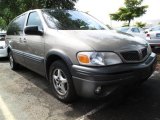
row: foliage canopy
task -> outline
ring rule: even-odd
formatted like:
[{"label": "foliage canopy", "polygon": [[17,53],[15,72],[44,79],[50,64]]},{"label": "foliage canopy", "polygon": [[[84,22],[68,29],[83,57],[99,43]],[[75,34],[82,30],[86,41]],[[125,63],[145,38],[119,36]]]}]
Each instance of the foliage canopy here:
[{"label": "foliage canopy", "polygon": [[141,5],[143,1],[144,0],[125,0],[124,4],[126,5],[124,7],[120,7],[116,13],[114,13],[110,14],[110,16],[112,20],[123,21],[128,21],[128,27],[130,24],[131,20],[132,20],[137,17],[139,17],[146,13],[146,9],[149,7],[146,5],[141,6],[143,5]]},{"label": "foliage canopy", "polygon": [[62,9],[74,9],[75,2],[78,0],[0,0],[0,28],[5,29],[5,28],[13,18],[22,13],[28,10],[35,9],[47,8]]},{"label": "foliage canopy", "polygon": [[135,26],[142,28],[146,26],[146,23],[138,22],[137,23],[136,21]]}]

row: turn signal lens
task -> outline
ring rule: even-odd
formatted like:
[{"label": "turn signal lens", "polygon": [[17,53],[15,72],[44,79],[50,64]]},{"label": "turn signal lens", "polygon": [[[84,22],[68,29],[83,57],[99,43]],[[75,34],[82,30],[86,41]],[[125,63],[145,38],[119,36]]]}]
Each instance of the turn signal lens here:
[{"label": "turn signal lens", "polygon": [[87,55],[79,54],[78,57],[79,62],[85,64],[91,63],[90,62],[90,60],[88,56]]}]

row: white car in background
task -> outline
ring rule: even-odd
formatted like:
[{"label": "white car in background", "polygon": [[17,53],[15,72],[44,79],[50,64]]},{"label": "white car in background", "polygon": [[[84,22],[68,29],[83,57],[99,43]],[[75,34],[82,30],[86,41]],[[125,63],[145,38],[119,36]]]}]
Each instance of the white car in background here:
[{"label": "white car in background", "polygon": [[116,30],[126,33],[128,33],[132,35],[140,37],[144,39],[146,39],[146,37],[145,33],[143,29],[138,27],[119,27],[121,28],[117,28]]},{"label": "white car in background", "polygon": [[8,55],[7,50],[7,46],[5,42],[5,38],[6,32],[4,31],[0,31],[0,58],[3,57],[7,57]]},{"label": "white car in background", "polygon": [[148,32],[155,31],[160,31],[160,25],[156,25],[158,26],[154,26],[147,29],[145,31],[146,35]]},{"label": "white car in background", "polygon": [[149,43],[152,48],[160,48],[160,30],[151,30],[153,31],[148,31],[148,33],[146,33],[146,39]]}]

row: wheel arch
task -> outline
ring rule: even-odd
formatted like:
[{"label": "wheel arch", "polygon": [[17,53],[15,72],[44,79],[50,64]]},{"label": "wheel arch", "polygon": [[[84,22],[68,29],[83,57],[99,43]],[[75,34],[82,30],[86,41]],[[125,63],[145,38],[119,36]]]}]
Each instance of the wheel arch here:
[{"label": "wheel arch", "polygon": [[71,73],[71,68],[73,64],[69,57],[63,52],[61,51],[51,50],[53,51],[48,52],[47,56],[46,54],[45,62],[46,76],[48,80],[49,78],[49,69],[52,63],[58,60],[60,60],[64,62],[70,71]]}]

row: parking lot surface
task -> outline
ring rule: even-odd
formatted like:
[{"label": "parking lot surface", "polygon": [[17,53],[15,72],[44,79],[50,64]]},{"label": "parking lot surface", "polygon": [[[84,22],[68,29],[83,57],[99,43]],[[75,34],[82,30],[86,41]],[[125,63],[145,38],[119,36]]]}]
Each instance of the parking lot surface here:
[{"label": "parking lot surface", "polygon": [[[0,59],[0,120],[160,120],[160,71],[158,67],[150,79],[142,85],[143,86],[138,87],[131,92],[125,96],[120,93],[114,96],[101,100],[95,100],[89,99],[91,100],[80,98],[75,102],[71,104],[65,104],[55,99],[50,90],[48,81],[44,78],[29,70],[22,67],[19,70],[15,71],[10,70],[9,64],[7,59]],[[124,96],[122,98],[116,96]]]}]

